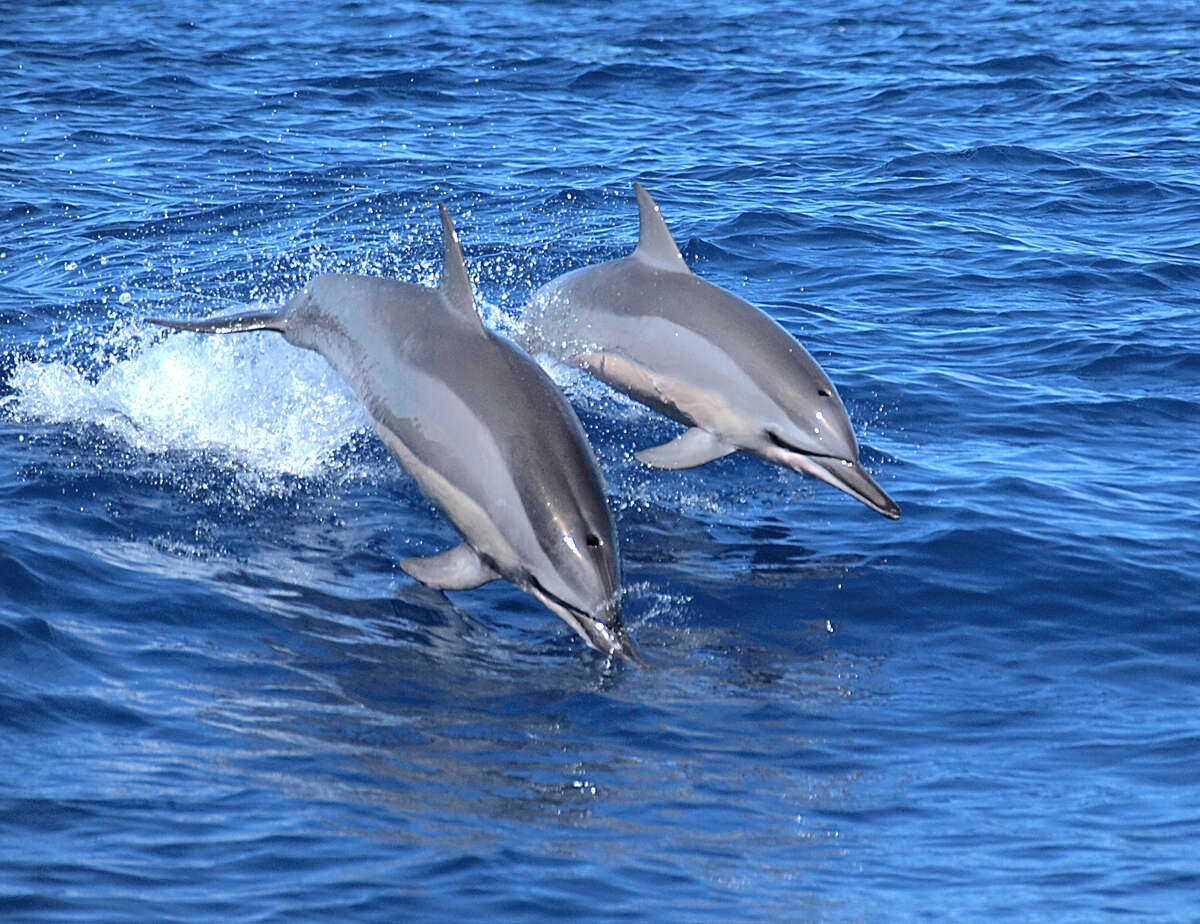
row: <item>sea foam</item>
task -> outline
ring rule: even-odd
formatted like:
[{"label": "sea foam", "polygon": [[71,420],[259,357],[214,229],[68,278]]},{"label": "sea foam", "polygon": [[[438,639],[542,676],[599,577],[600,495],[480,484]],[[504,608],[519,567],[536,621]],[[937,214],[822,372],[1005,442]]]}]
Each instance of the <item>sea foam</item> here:
[{"label": "sea foam", "polygon": [[151,336],[142,325],[126,324],[97,341],[82,357],[62,358],[28,357],[17,360],[10,379],[9,410],[19,419],[102,426],[137,450],[154,453],[177,450],[211,452],[263,473],[306,477],[316,475],[340,447],[369,422],[353,395],[322,357],[289,345],[275,333],[253,333],[230,338],[178,333]]}]

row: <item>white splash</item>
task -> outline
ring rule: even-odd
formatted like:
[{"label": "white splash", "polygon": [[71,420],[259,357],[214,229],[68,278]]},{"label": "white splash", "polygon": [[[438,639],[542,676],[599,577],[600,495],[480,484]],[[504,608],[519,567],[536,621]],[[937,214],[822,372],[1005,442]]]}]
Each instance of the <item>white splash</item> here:
[{"label": "white splash", "polygon": [[358,429],[369,426],[363,410],[343,382],[319,355],[293,347],[274,333],[246,334],[230,337],[175,332],[153,340],[143,325],[129,324],[113,332],[95,345],[93,357],[119,356],[102,364],[98,374],[86,374],[73,362],[57,359],[25,359],[18,362],[9,381],[14,393],[8,405],[18,419],[100,425],[141,451],[218,451],[235,462],[267,474],[313,476]]}]

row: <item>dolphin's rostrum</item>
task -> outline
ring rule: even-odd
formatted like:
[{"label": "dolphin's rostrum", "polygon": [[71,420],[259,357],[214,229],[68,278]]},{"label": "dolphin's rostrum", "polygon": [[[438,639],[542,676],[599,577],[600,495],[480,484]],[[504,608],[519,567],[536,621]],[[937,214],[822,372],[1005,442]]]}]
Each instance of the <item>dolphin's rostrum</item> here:
[{"label": "dolphin's rostrum", "polygon": [[619,550],[601,473],[577,416],[551,380],[527,354],[482,325],[457,237],[446,209],[440,205],[443,237],[443,271],[434,289],[383,278],[349,275],[320,275],[277,311],[242,313],[193,322],[149,319],[177,329],[217,333],[257,330],[278,330],[290,343],[321,353],[353,389],[390,453],[464,537],[463,543],[436,556],[401,560],[400,566],[417,581],[448,590],[468,590],[500,577],[536,597],[598,651],[632,660],[637,656],[621,627]]},{"label": "dolphin's rostrum", "polygon": [[630,256],[570,272],[551,281],[535,293],[531,327],[537,331],[532,346],[582,367],[607,384],[690,428],[671,442],[636,453],[638,460],[655,467],[680,469],[697,466],[739,450],[817,478],[851,495],[884,516],[898,518],[901,510],[858,462],[858,445],[843,403],[830,380],[801,344],[768,315],[746,301],[690,272],[656,204],[640,184],[635,184],[640,220],[639,244]]}]

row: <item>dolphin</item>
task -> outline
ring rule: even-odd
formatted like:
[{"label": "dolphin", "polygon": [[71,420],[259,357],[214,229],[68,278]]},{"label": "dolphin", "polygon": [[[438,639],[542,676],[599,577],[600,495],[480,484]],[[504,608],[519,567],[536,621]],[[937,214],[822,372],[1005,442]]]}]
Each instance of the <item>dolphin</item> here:
[{"label": "dolphin", "polygon": [[898,518],[901,510],[859,463],[857,442],[844,405],[829,378],[802,345],[767,314],[741,298],[696,276],[687,266],[655,202],[640,184],[634,183],[640,216],[639,241],[632,255],[569,272],[550,281],[535,293],[531,313],[531,347],[582,368],[615,389],[689,428],[667,443],[634,453],[643,464],[666,469],[683,469],[701,465],[739,450],[822,480],[889,518]]},{"label": "dolphin", "polygon": [[321,275],[276,310],[246,312],[196,321],[146,319],[174,329],[215,333],[267,330],[280,332],[289,343],[320,353],[352,388],[391,455],[464,538],[462,543],[433,557],[402,559],[399,566],[418,582],[445,590],[467,590],[501,577],[536,598],[600,653],[636,662],[636,651],[621,628],[619,549],[601,472],[578,418],[554,383],[529,355],[482,325],[457,236],[446,208],[439,204],[443,238],[443,270],[436,288],[359,275]]}]

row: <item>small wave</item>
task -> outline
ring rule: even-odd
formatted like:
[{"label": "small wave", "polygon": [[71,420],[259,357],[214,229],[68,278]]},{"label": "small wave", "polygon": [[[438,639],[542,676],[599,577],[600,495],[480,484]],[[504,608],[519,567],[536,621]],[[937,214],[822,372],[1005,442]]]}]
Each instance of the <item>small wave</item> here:
[{"label": "small wave", "polygon": [[1100,376],[1117,381],[1130,381],[1135,375],[1162,382],[1164,387],[1175,388],[1180,385],[1191,386],[1200,381],[1200,355],[1181,350],[1170,344],[1112,342],[1105,344],[1098,341],[1088,346],[1102,350],[1102,354],[1083,363],[1078,370],[1079,375]]},{"label": "small wave", "polygon": [[761,208],[740,212],[731,220],[722,223],[716,230],[720,233],[729,235],[747,233],[756,235],[785,234],[793,233],[804,226],[804,220],[799,216],[779,209]]},{"label": "small wave", "polygon": [[1200,88],[1189,85],[1189,79],[1176,77],[1157,81],[1138,80],[1126,82],[1119,92],[1124,99],[1136,103],[1146,104],[1159,102],[1194,104],[1200,94]]},{"label": "small wave", "polygon": [[1065,67],[1067,62],[1050,53],[1035,53],[993,57],[966,65],[967,69],[995,75],[1042,73],[1047,70]]},{"label": "small wave", "polygon": [[392,70],[376,73],[337,74],[310,80],[305,88],[322,95],[328,94],[345,105],[367,105],[397,101],[446,104],[454,101],[454,95],[438,88],[441,86],[454,86],[455,80],[453,68],[434,67],[423,70]]},{"label": "small wave", "polygon": [[697,78],[693,71],[683,67],[669,65],[619,62],[592,68],[572,79],[567,86],[574,91],[594,91],[613,89],[630,93],[632,85],[669,87],[675,92],[695,85]]},{"label": "small wave", "polygon": [[947,168],[956,170],[980,167],[991,168],[996,167],[1034,169],[1075,167],[1075,163],[1064,156],[1020,145],[1006,144],[992,144],[945,152],[929,152],[899,156],[889,160],[883,169],[884,173],[922,176],[938,174]]},{"label": "small wave", "polygon": [[[7,401],[9,412],[20,420],[101,426],[140,451],[158,453],[176,450],[217,452],[242,465],[269,474],[315,476],[356,431],[368,425],[362,410],[335,372],[318,355],[292,347],[276,336],[259,334],[228,338],[173,334],[150,340],[142,324],[125,324],[92,345],[87,356],[68,358],[22,358],[15,362],[8,384],[12,392]],[[89,363],[100,368],[91,374],[80,368]]]},{"label": "small wave", "polygon": [[729,265],[733,264],[737,259],[737,255],[732,251],[713,242],[700,237],[690,237],[682,248],[682,253],[689,266],[694,270],[697,266],[705,261],[712,261]]},{"label": "small wave", "polygon": [[[543,196],[540,203],[540,208],[545,211],[556,212],[565,206],[577,210],[587,206],[596,207],[605,204],[607,193],[604,189],[591,189],[574,186],[563,186],[550,193]],[[561,172],[548,168],[540,167],[522,171],[521,177],[527,179],[552,178],[561,182]]]},{"label": "small wave", "polygon": [[1091,112],[1099,110],[1109,110],[1118,105],[1118,101],[1109,91],[1098,89],[1091,89],[1086,92],[1082,91],[1070,91],[1062,95],[1057,107],[1060,111],[1069,112]]}]

